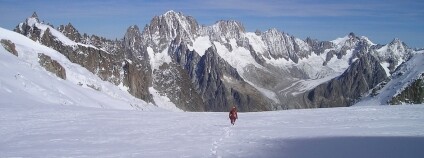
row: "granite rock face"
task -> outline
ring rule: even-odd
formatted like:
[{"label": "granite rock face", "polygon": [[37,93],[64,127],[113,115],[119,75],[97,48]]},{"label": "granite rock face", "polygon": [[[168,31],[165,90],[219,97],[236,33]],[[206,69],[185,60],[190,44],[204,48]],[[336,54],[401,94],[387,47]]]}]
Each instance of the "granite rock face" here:
[{"label": "granite rock face", "polygon": [[16,51],[16,47],[14,43],[9,40],[3,39],[2,38],[0,42],[1,44],[7,51],[16,56],[18,56],[18,52]]},{"label": "granite rock face", "polygon": [[[70,24],[61,27],[57,30],[50,26],[39,22],[38,18],[34,12],[34,15],[30,17],[24,22],[20,24],[15,28],[15,32],[20,33],[34,40],[63,54],[72,62],[80,65],[99,77],[103,80],[108,81],[116,85],[122,84],[128,87],[130,93],[135,96],[148,102],[153,100],[148,88],[151,83],[151,77],[145,77],[145,73],[152,74],[149,70],[144,69],[143,62],[135,63],[128,63],[127,60],[138,60],[133,56],[128,56],[128,54],[133,54],[129,49],[122,44],[122,41],[115,40],[115,41],[93,35],[91,36],[86,35],[80,36],[79,32]],[[64,39],[59,33],[63,33],[68,39]]]},{"label": "granite rock face", "polygon": [[153,102],[153,99],[150,93],[148,88],[151,86],[151,76],[145,74],[151,74],[151,72],[150,71],[145,69],[141,64],[137,64],[136,62],[130,62],[126,60],[125,62],[124,60],[123,71],[123,77],[122,75],[123,80],[122,81],[124,86],[129,87],[129,90],[130,94],[147,102]]},{"label": "granite rock face", "polygon": [[380,64],[376,58],[368,54],[362,56],[356,61],[340,76],[316,87],[305,95],[306,102],[309,103],[308,107],[317,108],[333,107],[346,106],[350,106],[354,104],[363,94],[367,92],[374,87],[387,78],[385,71],[380,65]]},{"label": "granite rock face", "polygon": [[38,54],[39,60],[39,64],[43,67],[48,71],[55,74],[56,76],[65,80],[66,80],[66,72],[65,68],[61,65],[55,60],[51,59],[51,57],[46,55],[42,53],[40,53]]},{"label": "granite rock face", "polygon": [[166,49],[170,45],[168,44],[178,36],[182,40],[183,40],[187,43],[191,43],[195,36],[196,36],[199,29],[199,26],[197,22],[194,18],[190,16],[186,16],[179,12],[169,11],[164,14],[159,16],[155,16],[151,21],[150,24],[145,27],[142,33],[142,39],[143,43],[150,46],[156,52],[161,52]]},{"label": "granite rock face", "polygon": [[[234,68],[218,55],[216,48],[212,46],[205,51],[201,57],[199,53],[189,49],[193,44],[194,39],[200,36],[210,36],[211,38],[224,39],[234,37],[242,39],[244,28],[239,24],[233,21],[221,21],[211,27],[200,27],[194,19],[181,13],[170,11],[161,16],[154,17],[150,25],[146,26],[140,37],[145,41],[136,43],[142,43],[144,48],[151,48],[155,53],[149,55],[149,59],[152,60],[152,56],[161,53],[165,53],[171,57],[171,62],[162,64],[159,68],[153,70],[153,87],[161,94],[168,96],[173,103],[182,110],[203,111],[226,111],[233,106],[237,106],[240,111],[257,111],[270,110],[271,105],[268,99],[253,87],[244,81]],[[230,83],[227,80],[234,80],[238,82]],[[218,42],[228,42],[226,40]],[[174,30],[169,33],[168,30]],[[223,36],[225,38],[217,38]],[[158,36],[163,38],[158,39]],[[249,89],[249,91],[244,90]]]},{"label": "granite rock face", "polygon": [[66,26],[62,25],[59,26],[58,31],[60,31],[62,33],[71,40],[77,42],[81,42],[82,37],[81,35],[75,27],[74,29],[74,26],[70,23],[69,22]]}]

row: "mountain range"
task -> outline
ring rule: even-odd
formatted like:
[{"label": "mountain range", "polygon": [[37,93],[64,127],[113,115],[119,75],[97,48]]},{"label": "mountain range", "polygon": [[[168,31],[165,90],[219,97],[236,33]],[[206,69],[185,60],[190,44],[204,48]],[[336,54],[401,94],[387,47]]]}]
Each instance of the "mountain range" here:
[{"label": "mountain range", "polygon": [[[79,32],[71,23],[57,27],[41,22],[36,12],[17,26],[13,31],[2,29],[0,35],[2,46],[9,52],[19,57],[21,52],[34,53],[39,65],[65,82],[70,79],[74,85],[88,87],[97,91],[109,93],[102,85],[106,82],[142,101],[141,105],[125,102],[135,109],[150,104],[186,111],[226,111],[234,105],[241,111],[262,111],[303,108],[340,107],[356,105],[376,104],[380,105],[391,104],[421,104],[424,99],[424,87],[423,50],[411,49],[398,38],[384,45],[374,43],[366,37],[350,33],[343,37],[330,41],[321,41],[309,38],[303,40],[276,29],[270,29],[266,31],[247,32],[241,22],[230,20],[221,20],[210,26],[199,25],[195,18],[173,11],[169,11],[162,15],[156,16],[142,29],[135,25],[128,28],[123,38],[114,40]],[[87,78],[78,78],[78,73],[70,70],[67,61],[79,65],[90,72],[102,82],[87,82]],[[31,52],[32,45],[46,49],[52,49],[53,53]],[[18,33],[33,41],[33,43],[16,38]],[[54,56],[54,52],[61,53]]]}]

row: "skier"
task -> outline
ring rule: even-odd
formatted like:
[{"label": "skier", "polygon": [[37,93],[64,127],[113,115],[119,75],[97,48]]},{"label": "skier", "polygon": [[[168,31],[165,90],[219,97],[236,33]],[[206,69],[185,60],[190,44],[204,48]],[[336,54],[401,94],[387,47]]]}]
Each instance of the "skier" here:
[{"label": "skier", "polygon": [[233,107],[229,113],[229,117],[231,121],[231,124],[234,125],[236,119],[238,119],[237,112],[237,110],[235,106],[233,106]]}]

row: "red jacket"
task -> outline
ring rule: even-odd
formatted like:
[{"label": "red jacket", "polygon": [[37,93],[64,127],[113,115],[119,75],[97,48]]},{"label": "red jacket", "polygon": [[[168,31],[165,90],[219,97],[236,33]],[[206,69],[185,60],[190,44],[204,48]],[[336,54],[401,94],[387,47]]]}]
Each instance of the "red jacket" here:
[{"label": "red jacket", "polygon": [[238,111],[234,108],[230,111],[229,116],[229,118],[232,119],[238,119],[237,112]]}]

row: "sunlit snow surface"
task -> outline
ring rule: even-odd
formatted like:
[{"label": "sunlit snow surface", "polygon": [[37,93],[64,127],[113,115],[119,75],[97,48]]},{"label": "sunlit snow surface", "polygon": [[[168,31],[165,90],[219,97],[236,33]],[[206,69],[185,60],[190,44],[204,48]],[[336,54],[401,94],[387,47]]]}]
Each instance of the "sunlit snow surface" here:
[{"label": "sunlit snow surface", "polygon": [[145,112],[126,110],[111,110],[95,108],[70,106],[32,104],[29,100],[27,105],[14,104],[0,105],[0,157],[293,157],[418,157],[422,157],[424,153],[424,109],[424,105],[406,106],[377,106],[342,108],[299,110],[292,110],[272,112],[244,113],[239,113],[239,118],[234,127],[230,125],[227,113],[154,112]]}]

